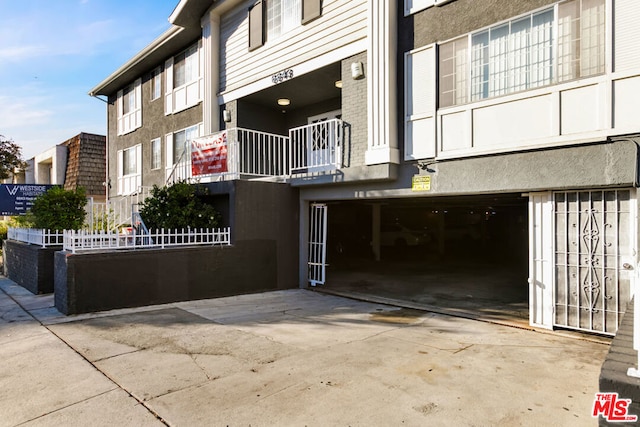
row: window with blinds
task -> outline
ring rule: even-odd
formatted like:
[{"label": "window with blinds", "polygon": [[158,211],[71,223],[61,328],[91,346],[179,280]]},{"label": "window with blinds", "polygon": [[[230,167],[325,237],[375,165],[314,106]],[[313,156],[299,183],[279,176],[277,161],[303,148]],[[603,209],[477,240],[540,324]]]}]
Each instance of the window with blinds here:
[{"label": "window with blinds", "polygon": [[556,4],[550,8],[523,16],[495,26],[443,43],[439,47],[439,106],[444,107],[466,103],[603,73],[605,62],[605,0],[572,0]]}]

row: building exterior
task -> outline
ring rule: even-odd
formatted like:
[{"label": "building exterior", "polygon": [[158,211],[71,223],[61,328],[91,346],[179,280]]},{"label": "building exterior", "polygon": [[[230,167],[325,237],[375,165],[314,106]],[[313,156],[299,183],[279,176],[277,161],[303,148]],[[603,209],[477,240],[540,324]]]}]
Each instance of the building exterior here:
[{"label": "building exterior", "polygon": [[636,283],[638,152],[640,124],[636,119],[640,81],[640,55],[634,37],[640,6],[630,0],[350,0],[306,0],[218,1],[180,0],[170,18],[171,28],[91,91],[91,95],[108,97],[108,198],[125,198],[146,186],[186,179],[207,184],[213,193],[229,194],[230,182],[266,182],[290,187],[298,199],[298,210],[282,211],[297,227],[299,287],[325,283],[326,262],[338,264],[354,254],[382,263],[389,258],[385,225],[391,223],[428,232],[419,262],[396,235],[397,251],[415,264],[457,260],[461,264],[506,265],[517,269],[517,291],[525,295],[531,325],[548,329],[559,327],[613,335]]},{"label": "building exterior", "polygon": [[74,190],[80,187],[84,188],[88,197],[92,198],[96,201],[105,201],[106,197],[105,185],[106,169],[106,136],[98,135],[83,132],[27,160],[27,167],[24,173],[24,180],[20,183],[30,184],[59,185],[68,190]]}]

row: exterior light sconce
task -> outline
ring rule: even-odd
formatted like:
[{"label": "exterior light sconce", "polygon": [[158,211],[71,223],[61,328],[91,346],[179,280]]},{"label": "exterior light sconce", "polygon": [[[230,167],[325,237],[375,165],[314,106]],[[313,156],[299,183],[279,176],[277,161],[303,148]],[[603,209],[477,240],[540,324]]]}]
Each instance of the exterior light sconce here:
[{"label": "exterior light sconce", "polygon": [[362,62],[355,62],[351,64],[351,74],[353,79],[356,80],[362,79],[364,76],[364,66]]},{"label": "exterior light sconce", "polygon": [[341,89],[342,89],[342,80],[336,80],[334,84],[336,88]]},{"label": "exterior light sconce", "polygon": [[222,113],[223,117],[223,121],[227,123],[231,122],[231,115],[230,111],[229,111],[225,109]]},{"label": "exterior light sconce", "polygon": [[290,105],[290,99],[286,98],[281,98],[277,100],[277,104],[281,106],[286,106]]}]

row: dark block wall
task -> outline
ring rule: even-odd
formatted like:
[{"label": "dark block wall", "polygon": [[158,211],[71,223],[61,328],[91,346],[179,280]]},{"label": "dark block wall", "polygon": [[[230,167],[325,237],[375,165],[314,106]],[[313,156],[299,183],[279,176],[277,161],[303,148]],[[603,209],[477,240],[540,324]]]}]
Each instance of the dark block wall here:
[{"label": "dark block wall", "polygon": [[3,241],[3,249],[4,271],[5,276],[35,294],[53,293],[54,289],[54,252],[62,250],[61,246],[43,248],[38,246],[10,240]]},{"label": "dark block wall", "polygon": [[283,183],[238,180],[205,184],[213,196],[225,196],[229,199],[228,221],[224,221],[231,227],[232,241],[236,245],[244,241],[267,240],[276,242],[278,289],[298,288],[299,248],[299,190]]},{"label": "dark block wall", "polygon": [[105,253],[72,254],[68,252],[57,252],[55,259],[55,307],[64,314],[76,314],[103,310],[226,296],[278,289],[276,241],[270,240],[246,240],[230,246],[175,248],[160,250],[117,251]]},{"label": "dark block wall", "polygon": [[[640,378],[631,377],[626,374],[629,367],[637,367],[638,359],[638,353],[633,348],[633,332],[634,304],[632,300],[628,305],[620,326],[612,343],[608,354],[602,366],[599,381],[599,392],[617,392],[620,399],[632,399],[632,403],[629,407],[628,415],[637,415],[640,419]],[[599,417],[599,426],[627,425],[629,424],[611,423],[606,421],[603,417]]]}]

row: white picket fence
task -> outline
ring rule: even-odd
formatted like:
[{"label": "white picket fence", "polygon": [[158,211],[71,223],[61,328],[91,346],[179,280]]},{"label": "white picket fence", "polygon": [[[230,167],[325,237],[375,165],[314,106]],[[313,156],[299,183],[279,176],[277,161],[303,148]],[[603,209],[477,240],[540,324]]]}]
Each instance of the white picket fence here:
[{"label": "white picket fence", "polygon": [[218,229],[209,229],[153,230],[148,233],[138,234],[133,228],[128,231],[106,231],[94,232],[86,230],[64,230],[63,249],[75,253],[82,251],[99,251],[124,249],[157,248],[163,249],[168,247],[185,246],[219,245],[223,246],[230,245],[230,227]]},{"label": "white picket fence", "polygon": [[53,230],[18,228],[8,228],[7,234],[7,238],[11,240],[23,242],[25,243],[38,245],[44,248],[50,246],[59,246],[63,244],[63,233],[58,231]]}]

